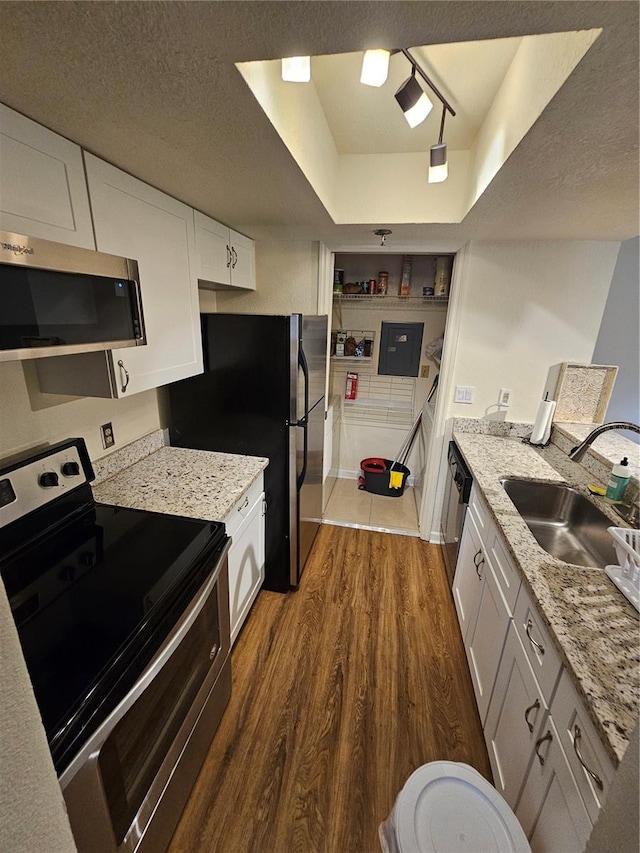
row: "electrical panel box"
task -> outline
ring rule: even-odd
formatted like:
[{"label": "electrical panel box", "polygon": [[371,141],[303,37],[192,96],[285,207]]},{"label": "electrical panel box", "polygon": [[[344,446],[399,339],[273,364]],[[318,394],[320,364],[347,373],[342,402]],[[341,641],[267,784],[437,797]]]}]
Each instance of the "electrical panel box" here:
[{"label": "electrical panel box", "polygon": [[417,377],[419,373],[421,348],[424,328],[424,323],[391,323],[382,321],[378,374],[400,376]]}]

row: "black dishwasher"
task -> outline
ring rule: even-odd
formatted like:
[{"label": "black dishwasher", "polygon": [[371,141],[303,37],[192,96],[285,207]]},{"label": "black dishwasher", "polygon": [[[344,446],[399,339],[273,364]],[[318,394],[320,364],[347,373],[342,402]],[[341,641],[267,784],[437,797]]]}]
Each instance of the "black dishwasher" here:
[{"label": "black dishwasher", "polygon": [[441,530],[445,564],[450,585],[452,585],[460,540],[473,480],[458,448],[454,441],[449,441],[447,464],[447,473],[441,522]]}]

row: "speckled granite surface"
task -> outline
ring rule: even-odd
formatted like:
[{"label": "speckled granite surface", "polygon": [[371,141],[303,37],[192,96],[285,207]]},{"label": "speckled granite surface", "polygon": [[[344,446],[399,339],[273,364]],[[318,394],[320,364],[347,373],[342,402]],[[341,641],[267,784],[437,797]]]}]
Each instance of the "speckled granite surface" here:
[{"label": "speckled granite surface", "polygon": [[249,488],[268,464],[268,459],[205,451],[167,447],[162,447],[119,473],[93,487],[94,496],[98,502],[151,511],[168,513],[207,520],[222,520]]},{"label": "speckled granite surface", "polygon": [[98,484],[156,451],[166,444],[167,437],[164,430],[159,429],[128,444],[93,462],[95,477],[94,484]]},{"label": "speckled granite surface", "polygon": [[[521,571],[527,590],[540,609],[563,660],[602,738],[603,743],[615,765],[619,763],[638,719],[640,638],[638,614],[601,569],[572,566],[550,556],[539,546],[499,482],[500,478],[507,476],[536,480],[564,481],[583,490],[594,477],[581,466],[568,460],[566,454],[553,445],[539,451],[516,439],[456,432],[454,438],[471,469],[476,483],[505,538],[514,561]],[[594,502],[611,517],[613,525],[624,526],[615,512],[601,500],[593,498]]]}]

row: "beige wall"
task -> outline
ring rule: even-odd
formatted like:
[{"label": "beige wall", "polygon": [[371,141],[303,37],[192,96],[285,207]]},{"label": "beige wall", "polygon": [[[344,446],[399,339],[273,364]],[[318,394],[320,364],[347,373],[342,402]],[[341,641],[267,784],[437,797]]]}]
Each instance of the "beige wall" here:
[{"label": "beige wall", "polygon": [[40,393],[33,362],[18,362],[0,363],[0,458],[40,444],[51,443],[75,436],[83,437],[87,443],[90,456],[94,460],[107,454],[102,446],[99,430],[101,424],[111,422],[116,440],[116,449],[162,426],[156,391],[148,391],[120,400],[72,397]]},{"label": "beige wall", "polygon": [[[453,388],[446,403],[446,414],[463,417],[488,417],[527,422],[534,422],[550,366],[565,361],[590,363],[611,281],[619,247],[619,243],[565,241],[559,242],[470,243],[468,247],[468,261],[462,284],[464,288],[457,342],[446,340],[446,357],[454,356],[453,384],[475,387],[474,404],[453,404]],[[500,387],[512,390],[511,408],[499,412],[497,404]]]},{"label": "beige wall", "polygon": [[[217,311],[225,313],[244,313],[289,314],[295,312],[307,314],[316,314],[318,301],[318,243],[313,241],[286,241],[270,240],[256,242],[256,278],[257,288],[255,292],[247,291],[242,292],[218,291],[216,295]],[[202,310],[206,310],[205,301],[201,299]]]}]

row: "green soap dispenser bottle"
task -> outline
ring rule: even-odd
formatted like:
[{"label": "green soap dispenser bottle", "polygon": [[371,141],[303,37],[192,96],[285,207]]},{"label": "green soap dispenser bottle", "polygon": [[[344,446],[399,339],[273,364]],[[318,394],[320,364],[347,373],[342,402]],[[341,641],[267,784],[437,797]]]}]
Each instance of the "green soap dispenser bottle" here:
[{"label": "green soap dispenser bottle", "polygon": [[619,464],[614,465],[607,484],[606,493],[606,497],[611,500],[616,501],[621,501],[630,479],[628,464],[629,466],[628,458],[624,457]]}]

